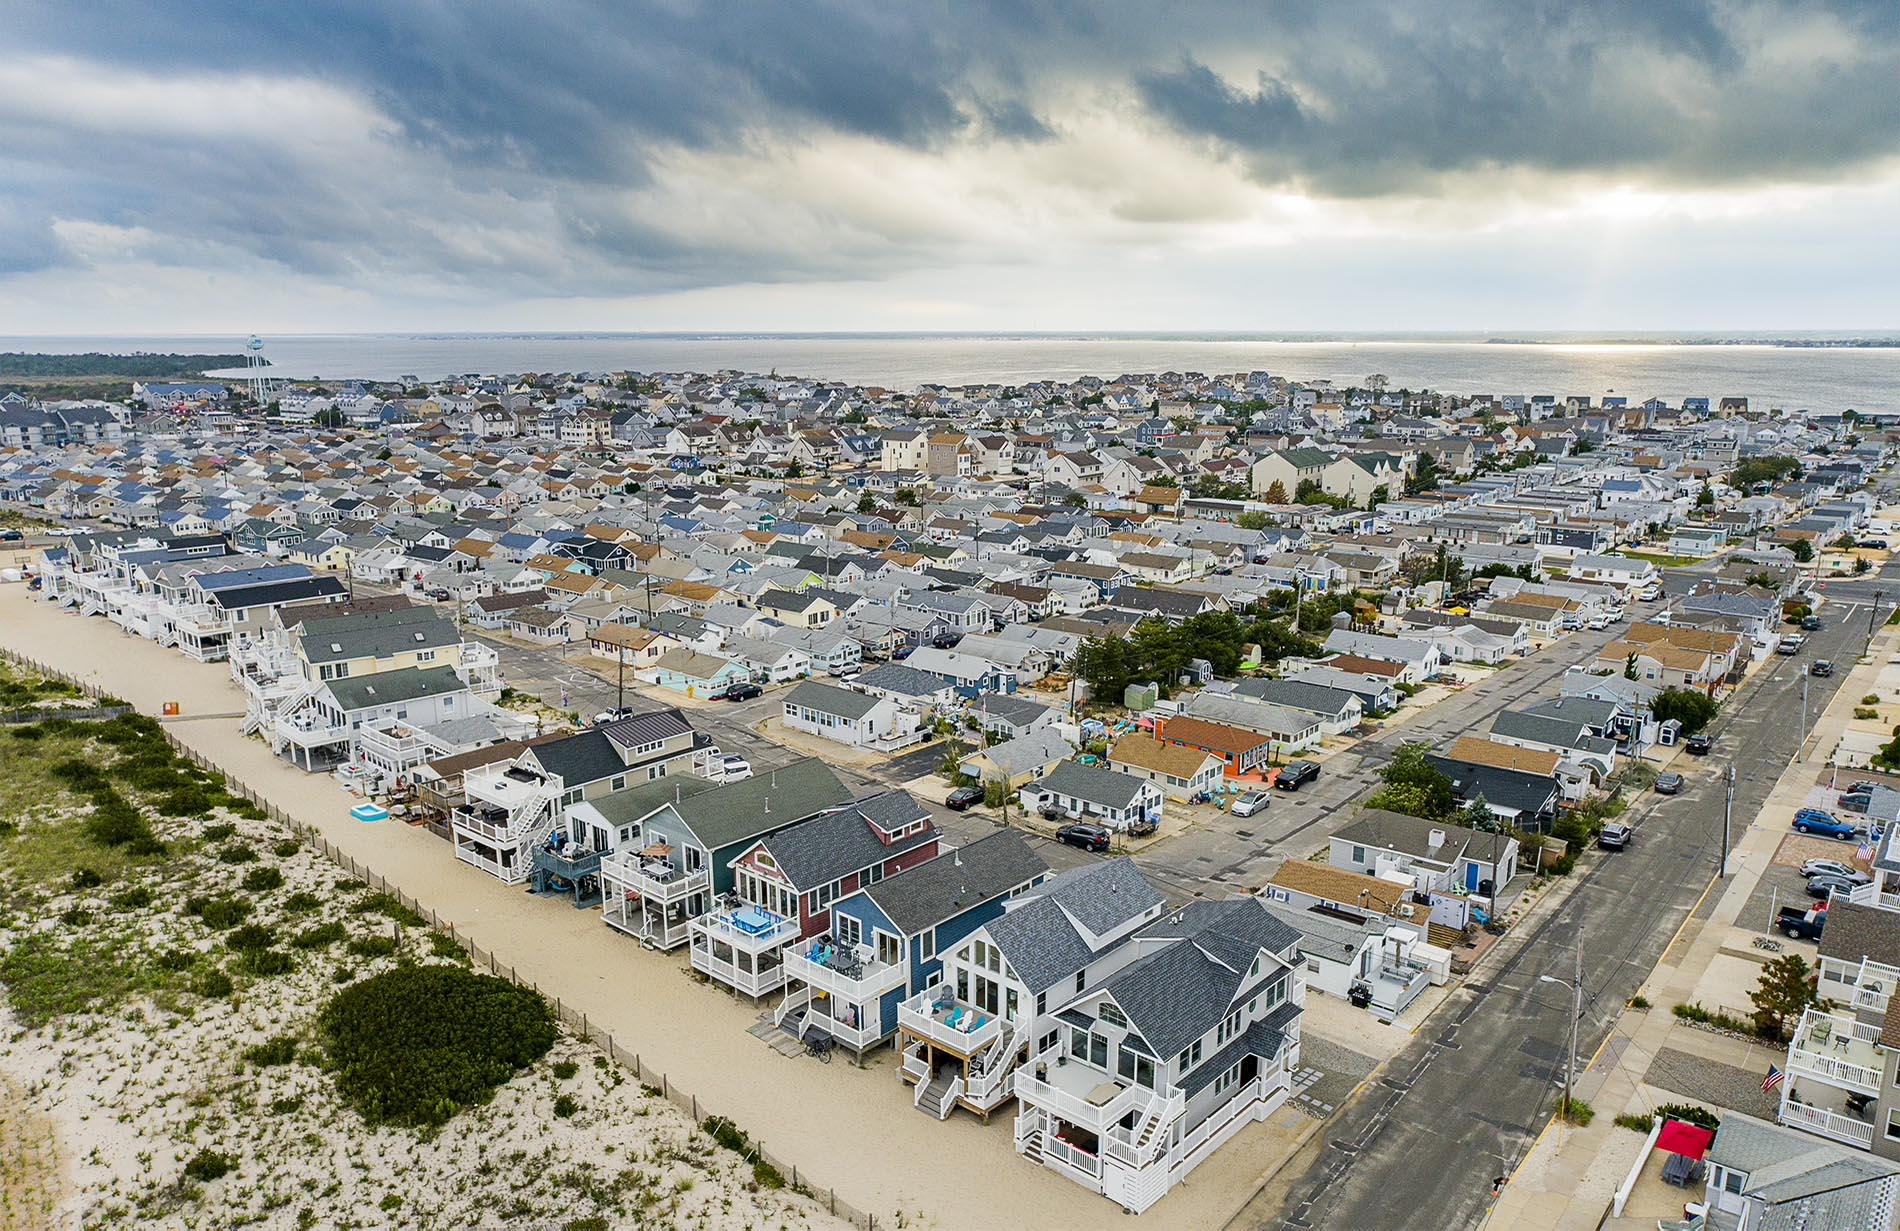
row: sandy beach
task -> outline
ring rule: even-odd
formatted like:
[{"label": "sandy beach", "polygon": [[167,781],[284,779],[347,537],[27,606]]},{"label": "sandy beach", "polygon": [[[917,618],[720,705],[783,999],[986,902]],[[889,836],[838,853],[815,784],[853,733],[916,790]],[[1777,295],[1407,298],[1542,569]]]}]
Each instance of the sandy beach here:
[{"label": "sandy beach", "polygon": [[[454,925],[455,929],[607,1032],[715,1114],[728,1116],[820,1190],[827,1186],[886,1226],[984,1227],[998,1225],[999,1210],[1016,1226],[1072,1227],[1119,1214],[1110,1202],[1014,1155],[1008,1114],[986,1124],[961,1113],[940,1124],[913,1110],[885,1049],[865,1069],[781,1056],[748,1034],[762,1009],[689,977],[683,956],[650,954],[604,926],[597,915],[511,889],[455,861],[447,844],[423,830],[393,824],[361,825],[347,815],[352,799],[326,778],[307,775],[272,757],[263,743],[241,736],[230,714],[244,707],[224,664],[198,664],[98,619],[84,619],[10,586],[0,589],[0,645],[109,690],[155,715],[167,701],[179,703],[182,717],[167,724],[179,739]],[[1153,1228],[1219,1227],[1250,1197],[1310,1120],[1285,1109],[1270,1122],[1247,1129],[1142,1219]]]}]

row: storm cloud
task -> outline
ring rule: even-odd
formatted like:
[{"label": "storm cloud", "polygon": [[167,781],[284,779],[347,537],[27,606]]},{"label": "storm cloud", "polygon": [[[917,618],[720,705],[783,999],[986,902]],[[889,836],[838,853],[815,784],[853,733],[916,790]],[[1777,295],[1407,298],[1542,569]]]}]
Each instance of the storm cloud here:
[{"label": "storm cloud", "polygon": [[1196,224],[1236,226],[1260,191],[1371,208],[1582,183],[1657,191],[1851,183],[1900,154],[1900,7],[1889,0],[1594,0],[1330,0],[1326,3],[778,3],[551,0],[533,4],[99,0],[11,5],[0,65],[0,276],[112,265],[273,270],[366,293],[395,280],[412,296],[635,296],[733,285],[862,280],[971,261],[1032,263],[1054,236],[1116,248],[1177,241]]}]

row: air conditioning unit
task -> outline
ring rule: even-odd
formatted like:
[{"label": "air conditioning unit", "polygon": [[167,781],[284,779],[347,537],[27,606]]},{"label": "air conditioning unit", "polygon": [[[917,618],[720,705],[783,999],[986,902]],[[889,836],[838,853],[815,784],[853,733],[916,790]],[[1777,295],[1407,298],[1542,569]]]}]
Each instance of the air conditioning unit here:
[{"label": "air conditioning unit", "polygon": [[1416,913],[1416,907],[1410,903],[1400,903],[1397,908],[1397,914],[1399,918],[1406,919],[1410,919],[1414,917]]}]

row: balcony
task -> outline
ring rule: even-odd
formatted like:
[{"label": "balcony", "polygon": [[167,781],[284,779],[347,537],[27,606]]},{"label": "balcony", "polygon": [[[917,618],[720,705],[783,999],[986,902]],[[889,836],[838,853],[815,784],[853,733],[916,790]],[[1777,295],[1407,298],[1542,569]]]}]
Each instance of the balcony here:
[{"label": "balcony", "polygon": [[1865,1025],[1851,1018],[1809,1009],[1804,1014],[1788,1053],[1788,1068],[1791,1073],[1813,1078],[1827,1085],[1865,1095],[1879,1095],[1883,1061],[1876,1047],[1880,1034],[1879,1027]]},{"label": "balcony", "polygon": [[1037,1054],[1015,1074],[1015,1094],[1022,1103],[1039,1107],[1066,1122],[1102,1137],[1130,1112],[1143,1113],[1162,1098],[1154,1090],[1124,1082],[1106,1072],[1075,1059],[1059,1048]]},{"label": "balcony", "polygon": [[800,980],[815,989],[852,1002],[863,1002],[902,986],[905,976],[904,966],[877,960],[870,946],[840,946],[825,936],[795,946],[785,956],[787,976]]},{"label": "balcony", "polygon": [[1795,1091],[1789,1090],[1777,1114],[1778,1123],[1807,1131],[1864,1150],[1872,1150],[1875,1125],[1854,1115],[1844,1104],[1834,1108],[1793,1101]]},{"label": "balcony", "polygon": [[545,815],[544,810],[530,809],[518,814],[501,808],[478,804],[467,804],[455,808],[450,815],[452,827],[456,830],[492,843],[515,845],[536,834]]},{"label": "balcony", "polygon": [[828,1036],[836,1043],[862,1054],[888,1037],[888,1033],[883,1027],[879,1003],[874,1001],[862,1004],[845,1002],[836,996],[817,996],[809,986],[789,991],[785,1000],[774,1013],[774,1023],[801,1039],[819,1031]]},{"label": "balcony", "polygon": [[797,938],[798,923],[751,905],[714,915],[702,916],[689,922],[692,968],[755,999],[783,986],[787,979],[781,953],[784,945]]},{"label": "balcony", "polygon": [[938,983],[907,999],[899,1006],[899,1026],[915,1036],[929,1040],[932,1044],[959,1056],[973,1056],[1001,1036],[1005,1023],[1000,1016],[957,1001],[948,985]]},{"label": "balcony", "polygon": [[554,838],[536,845],[533,854],[534,867],[538,871],[570,881],[577,881],[583,877],[598,875],[603,859],[602,853],[591,849],[557,832]]},{"label": "balcony", "polygon": [[603,858],[600,871],[605,882],[618,888],[629,898],[641,898],[656,903],[674,903],[708,890],[711,878],[706,868],[688,873],[671,861],[672,849],[660,844],[640,851],[617,851]]},{"label": "balcony", "polygon": [[365,727],[358,735],[358,750],[363,759],[392,774],[401,774],[442,754],[440,746],[404,723],[382,728]]},{"label": "balcony", "polygon": [[482,843],[469,841],[463,835],[456,835],[453,851],[459,860],[488,873],[510,885],[521,884],[527,880],[530,868],[529,861],[521,858],[518,849],[511,847],[498,850]]},{"label": "balcony", "polygon": [[290,716],[279,715],[273,722],[273,729],[279,740],[303,748],[310,748],[350,741],[351,729],[347,724],[327,722],[313,710],[305,710]]},{"label": "balcony", "polygon": [[513,812],[538,799],[546,793],[553,780],[534,771],[514,766],[503,769],[485,767],[465,777],[465,792],[472,804],[486,805],[492,810]]}]

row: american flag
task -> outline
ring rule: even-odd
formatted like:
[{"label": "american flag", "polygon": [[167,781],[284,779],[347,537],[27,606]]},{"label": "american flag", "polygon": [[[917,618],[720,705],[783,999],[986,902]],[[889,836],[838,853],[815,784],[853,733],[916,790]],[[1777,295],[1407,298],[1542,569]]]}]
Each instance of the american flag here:
[{"label": "american flag", "polygon": [[1763,1093],[1771,1093],[1785,1080],[1785,1073],[1777,1066],[1771,1064],[1770,1069],[1762,1084]]}]

